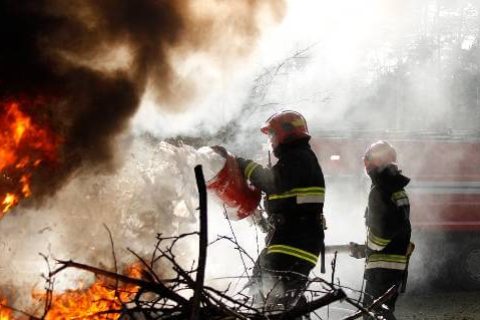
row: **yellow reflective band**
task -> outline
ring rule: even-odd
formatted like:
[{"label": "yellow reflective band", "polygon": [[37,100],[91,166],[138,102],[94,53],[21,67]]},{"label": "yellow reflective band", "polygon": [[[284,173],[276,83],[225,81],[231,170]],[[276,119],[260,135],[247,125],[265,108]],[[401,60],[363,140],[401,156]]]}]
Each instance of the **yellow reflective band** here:
[{"label": "yellow reflective band", "polygon": [[380,268],[387,269],[404,271],[407,267],[406,263],[391,262],[383,261],[377,261],[373,262],[368,262],[366,266],[366,269],[371,269]]},{"label": "yellow reflective band", "polygon": [[408,258],[404,255],[383,254],[382,254],[373,254],[368,257],[368,262],[377,262],[381,261],[386,262],[392,262],[406,264]]},{"label": "yellow reflective band", "polygon": [[315,265],[317,265],[316,264],[318,260],[318,256],[303,250],[293,247],[285,245],[272,245],[267,248],[267,252],[270,253],[280,253],[290,255],[295,257],[309,262]]},{"label": "yellow reflective band", "polygon": [[295,188],[281,194],[273,194],[268,196],[268,199],[271,200],[283,199],[292,197],[303,196],[317,196],[324,197],[325,193],[325,188],[319,187],[307,187],[305,188]]},{"label": "yellow reflective band", "polygon": [[386,246],[381,246],[374,243],[369,239],[368,239],[367,243],[367,247],[372,250],[376,251],[380,251],[384,249],[385,247]]},{"label": "yellow reflective band", "polygon": [[386,246],[392,240],[388,239],[384,239],[377,236],[373,234],[373,233],[370,229],[369,234],[369,240],[370,240],[374,243],[380,246]]},{"label": "yellow reflective band", "polygon": [[392,199],[394,200],[398,200],[404,198],[408,198],[408,197],[405,191],[399,191],[392,194]]},{"label": "yellow reflective band", "polygon": [[391,198],[393,202],[395,202],[398,207],[403,206],[407,206],[409,205],[409,201],[408,196],[406,192],[402,190],[395,193],[393,193]]},{"label": "yellow reflective band", "polygon": [[246,179],[250,179],[251,175],[257,166],[259,166],[258,164],[252,161],[247,165],[247,166],[244,171],[244,176],[245,174]]}]

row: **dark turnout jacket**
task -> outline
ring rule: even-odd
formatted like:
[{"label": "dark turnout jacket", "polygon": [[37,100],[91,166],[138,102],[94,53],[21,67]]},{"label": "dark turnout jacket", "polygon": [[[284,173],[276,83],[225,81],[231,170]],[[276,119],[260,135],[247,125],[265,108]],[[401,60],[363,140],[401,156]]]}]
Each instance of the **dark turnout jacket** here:
[{"label": "dark turnout jacket", "polygon": [[406,269],[407,265],[407,252],[411,237],[410,210],[409,200],[404,188],[408,184],[410,180],[402,174],[395,165],[391,165],[380,172],[374,172],[370,174],[372,181],[372,187],[369,195],[366,222],[368,230],[367,241],[367,261],[365,277],[368,279],[374,270],[383,270],[395,275],[401,276]]},{"label": "dark turnout jacket", "polygon": [[306,138],[286,144],[282,144],[274,150],[275,155],[279,160],[271,169],[263,167],[254,161],[238,158],[238,162],[246,178],[254,185],[266,193],[265,202],[265,208],[274,226],[273,234],[267,246],[268,254],[277,253],[292,256],[309,263],[314,266],[317,262],[324,238],[322,218],[325,189],[324,177],[316,156],[312,150]]}]

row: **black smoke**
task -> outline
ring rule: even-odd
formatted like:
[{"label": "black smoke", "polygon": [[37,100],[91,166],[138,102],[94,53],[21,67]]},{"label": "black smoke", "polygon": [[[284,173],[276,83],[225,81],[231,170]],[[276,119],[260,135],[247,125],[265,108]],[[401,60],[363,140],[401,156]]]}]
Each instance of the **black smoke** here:
[{"label": "black smoke", "polygon": [[[226,2],[218,0],[203,1],[183,0],[26,0],[0,0],[0,102],[10,100],[22,101],[21,108],[38,123],[47,125],[62,138],[58,164],[54,166],[44,166],[34,173],[32,189],[36,200],[47,194],[53,194],[78,168],[109,164],[115,155],[112,148],[115,137],[128,127],[129,120],[135,113],[147,87],[153,87],[158,100],[169,108],[175,109],[195,94],[194,86],[190,84],[179,86],[175,69],[170,59],[171,53],[178,49],[184,52],[208,51],[218,41],[230,38],[219,36],[223,30],[230,30],[235,54],[244,54],[253,46],[259,31],[258,11],[263,10],[280,19],[286,6],[282,1],[230,1],[224,16],[216,15],[198,17],[195,13],[195,7],[204,3],[215,7],[225,7]],[[120,68],[107,68],[108,54],[122,46],[127,49],[126,65]],[[222,26],[226,21],[230,25]]]}]

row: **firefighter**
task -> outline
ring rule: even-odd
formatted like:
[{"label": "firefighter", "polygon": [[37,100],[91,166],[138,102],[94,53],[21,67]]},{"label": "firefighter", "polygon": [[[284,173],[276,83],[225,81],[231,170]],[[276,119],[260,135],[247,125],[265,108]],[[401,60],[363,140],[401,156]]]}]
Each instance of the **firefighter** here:
[{"label": "firefighter", "polygon": [[364,158],[365,169],[372,182],[366,214],[367,235],[365,281],[365,294],[363,302],[365,307],[370,306],[375,299],[381,296],[392,286],[396,288],[394,294],[384,304],[387,308],[378,307],[375,311],[386,319],[396,319],[394,315],[395,305],[402,283],[406,281],[408,262],[413,246],[410,242],[411,228],[409,217],[410,206],[408,197],[404,189],[411,179],[403,175],[396,165],[397,155],[395,150],[387,141],[379,141],[372,144],[366,151]]},{"label": "firefighter", "polygon": [[309,273],[315,266],[324,248],[323,208],[325,189],[324,177],[316,156],[309,144],[310,137],[305,119],[300,113],[293,111],[281,111],[271,116],[261,129],[264,134],[268,135],[274,154],[278,161],[272,168],[266,168],[251,160],[237,158],[238,163],[246,178],[255,186],[265,193],[265,208],[271,228],[265,248],[258,258],[254,274],[260,293],[256,298],[262,297],[266,306],[282,306],[286,308],[293,307],[300,299],[304,302],[303,292],[306,286]]}]

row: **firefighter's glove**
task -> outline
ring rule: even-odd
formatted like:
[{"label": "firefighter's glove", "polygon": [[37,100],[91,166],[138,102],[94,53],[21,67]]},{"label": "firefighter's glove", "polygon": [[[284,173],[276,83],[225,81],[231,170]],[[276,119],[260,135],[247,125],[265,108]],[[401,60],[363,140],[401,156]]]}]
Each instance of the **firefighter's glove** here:
[{"label": "firefighter's glove", "polygon": [[366,254],[365,249],[366,251],[365,245],[358,244],[353,242],[351,242],[349,243],[350,249],[350,256],[356,258],[356,259],[360,259],[365,258]]},{"label": "firefighter's glove", "polygon": [[211,146],[210,148],[220,155],[224,157],[225,158],[227,158],[228,152],[223,146],[217,145],[213,145],[215,146]]}]

